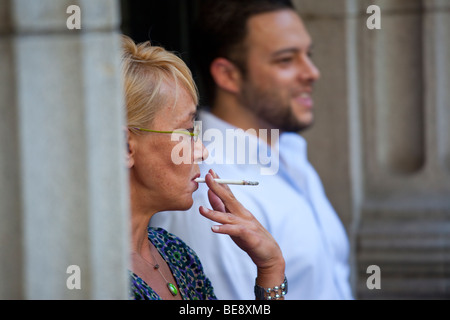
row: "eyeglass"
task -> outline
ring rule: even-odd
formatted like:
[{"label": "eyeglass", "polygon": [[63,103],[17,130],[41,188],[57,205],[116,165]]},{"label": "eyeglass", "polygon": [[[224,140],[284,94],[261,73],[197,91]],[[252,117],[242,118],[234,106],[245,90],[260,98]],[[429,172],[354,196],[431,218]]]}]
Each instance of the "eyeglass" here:
[{"label": "eyeglass", "polygon": [[130,129],[133,129],[145,132],[159,133],[170,134],[180,134],[189,135],[192,139],[193,142],[197,142],[199,137],[201,128],[199,124],[195,124],[191,133],[190,130],[181,130],[167,131],[163,131],[153,130],[136,127],[130,127]]}]

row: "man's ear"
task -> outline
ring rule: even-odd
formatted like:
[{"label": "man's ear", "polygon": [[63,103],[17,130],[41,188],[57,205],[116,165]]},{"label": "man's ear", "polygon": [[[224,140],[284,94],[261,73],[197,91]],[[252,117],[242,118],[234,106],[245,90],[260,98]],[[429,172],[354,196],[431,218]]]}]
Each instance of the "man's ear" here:
[{"label": "man's ear", "polygon": [[217,86],[223,90],[233,93],[237,93],[240,91],[241,79],[241,73],[237,66],[233,63],[227,59],[223,58],[217,58],[212,61],[210,67],[210,71],[211,75],[215,82]]}]

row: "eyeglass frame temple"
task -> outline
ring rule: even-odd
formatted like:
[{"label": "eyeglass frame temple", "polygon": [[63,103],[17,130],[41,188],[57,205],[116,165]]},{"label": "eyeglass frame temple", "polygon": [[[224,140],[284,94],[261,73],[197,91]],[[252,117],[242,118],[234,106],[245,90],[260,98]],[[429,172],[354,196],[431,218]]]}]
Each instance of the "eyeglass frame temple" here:
[{"label": "eyeglass frame temple", "polygon": [[135,129],[140,131],[158,133],[162,133],[169,134],[176,133],[188,135],[192,137],[200,136],[199,135],[199,133],[190,132],[186,130],[187,131],[181,131],[177,130],[173,131],[163,131],[153,130],[136,127],[130,127],[131,129]]}]

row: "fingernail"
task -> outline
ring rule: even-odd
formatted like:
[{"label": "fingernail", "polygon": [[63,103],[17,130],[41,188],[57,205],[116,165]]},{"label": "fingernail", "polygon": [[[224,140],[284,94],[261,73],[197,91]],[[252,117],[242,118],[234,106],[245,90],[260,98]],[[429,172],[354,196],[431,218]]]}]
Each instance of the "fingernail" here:
[{"label": "fingernail", "polygon": [[213,226],[212,225],[212,230],[215,232],[219,231],[219,226],[215,226],[217,225]]},{"label": "fingernail", "polygon": [[204,213],[209,213],[211,210],[208,208],[201,206],[202,211],[206,212]]}]

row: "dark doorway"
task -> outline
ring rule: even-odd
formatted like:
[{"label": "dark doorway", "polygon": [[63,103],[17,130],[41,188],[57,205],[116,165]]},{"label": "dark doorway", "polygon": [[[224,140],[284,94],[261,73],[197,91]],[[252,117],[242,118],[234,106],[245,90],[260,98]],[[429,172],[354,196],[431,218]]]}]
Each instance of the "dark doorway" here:
[{"label": "dark doorway", "polygon": [[123,33],[129,36],[137,43],[150,40],[153,45],[161,46],[170,51],[176,52],[188,65],[195,75],[191,61],[191,46],[190,35],[193,23],[195,19],[199,0],[121,0],[122,18],[122,24],[121,28]]}]

